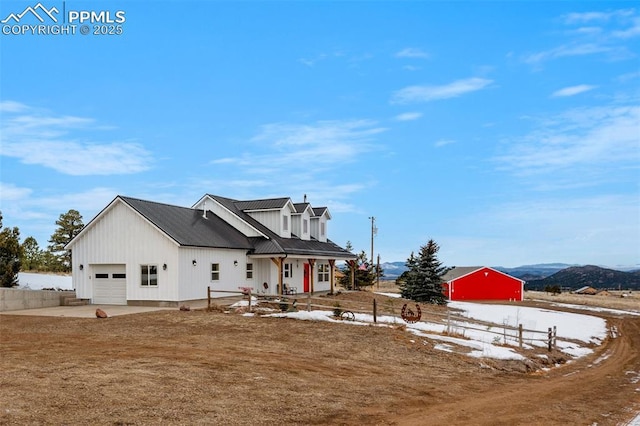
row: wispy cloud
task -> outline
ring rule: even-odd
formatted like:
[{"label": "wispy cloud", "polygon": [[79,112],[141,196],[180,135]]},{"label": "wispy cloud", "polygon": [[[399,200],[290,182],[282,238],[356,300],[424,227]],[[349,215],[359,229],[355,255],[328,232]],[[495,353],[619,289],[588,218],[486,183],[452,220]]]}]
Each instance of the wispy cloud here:
[{"label": "wispy cloud", "polygon": [[17,102],[5,101],[1,106],[3,113],[0,125],[2,148],[1,155],[20,159],[25,164],[39,165],[53,169],[63,174],[79,176],[86,175],[107,175],[135,173],[149,169],[150,153],[138,143],[124,141],[95,142],[83,135],[90,129],[93,133],[107,129],[97,124],[96,119],[64,115],[56,115],[47,111],[39,111]]},{"label": "wispy cloud", "polygon": [[501,168],[522,176],[548,176],[554,180],[562,179],[563,185],[577,181],[584,182],[595,176],[599,178],[623,167],[636,167],[640,162],[640,150],[638,146],[638,124],[640,120],[640,107],[633,105],[615,105],[596,107],[576,108],[554,116],[539,119],[536,128],[529,134],[519,138],[505,140],[506,152],[494,159]]},{"label": "wispy cloud", "polygon": [[597,86],[583,84],[581,85],[572,86],[563,88],[556,91],[550,96],[554,97],[569,97],[595,89]]},{"label": "wispy cloud", "polygon": [[396,57],[405,58],[429,58],[429,54],[422,50],[418,48],[405,48],[395,54]]},{"label": "wispy cloud", "polygon": [[424,115],[420,112],[406,112],[408,113],[403,113],[396,116],[394,118],[398,121],[411,121],[416,120],[422,117]]},{"label": "wispy cloud", "polygon": [[544,62],[560,58],[593,55],[601,55],[610,60],[632,59],[636,55],[630,47],[624,44],[624,40],[635,37],[640,36],[640,18],[635,9],[622,9],[604,12],[588,12],[570,13],[561,17],[560,21],[566,30],[562,32],[566,37],[558,46],[533,53],[529,53],[523,56],[523,62],[540,67]]},{"label": "wispy cloud", "polygon": [[419,85],[406,87],[397,91],[392,94],[391,102],[397,104],[402,104],[424,102],[458,97],[462,95],[483,89],[490,85],[493,81],[488,79],[474,77],[472,78],[458,80],[448,84],[436,86],[428,85]]},{"label": "wispy cloud", "polygon": [[[543,263],[549,262],[586,263],[615,265],[637,251],[638,228],[637,223],[638,207],[637,196],[633,194],[604,194],[591,196],[535,197],[496,204],[490,207],[482,206],[482,210],[472,210],[454,220],[449,230],[455,229],[457,234],[442,237],[443,247],[468,247],[460,239],[471,239],[477,241],[470,250],[463,251],[467,257],[481,258],[475,262],[490,264],[506,250],[510,251],[516,265],[528,262]],[[515,243],[527,240],[527,245]],[[511,238],[499,237],[507,235]]]},{"label": "wispy cloud", "polygon": [[604,12],[575,12],[567,14],[563,16],[563,21],[568,25],[596,22],[607,22],[616,19],[630,17],[634,15],[635,11],[632,9],[623,9]]},{"label": "wispy cloud", "polygon": [[6,113],[10,113],[19,112],[27,109],[27,106],[21,103],[13,101],[0,101],[0,112]]},{"label": "wispy cloud", "polygon": [[455,142],[454,140],[444,139],[440,139],[434,143],[434,146],[437,148],[443,147],[447,145],[454,144]]},{"label": "wispy cloud", "polygon": [[[308,169],[311,164],[314,168],[325,167],[333,167],[341,162],[348,162],[373,149],[372,143],[374,136],[387,130],[371,120],[348,120],[344,121],[322,121],[311,124],[273,123],[262,126],[260,133],[251,139],[254,149],[251,153],[245,153],[237,157],[227,157],[213,160],[212,164],[232,164],[240,166],[250,166],[253,173],[270,173],[275,170]],[[254,168],[256,163],[263,164],[261,168]]]},{"label": "wispy cloud", "polygon": [[616,53],[620,54],[623,52],[621,48],[616,48],[611,46],[592,43],[572,43],[570,44],[566,44],[544,51],[528,55],[524,58],[524,62],[530,64],[538,64],[548,60],[566,57],[583,56],[604,53]]},{"label": "wispy cloud", "polygon": [[2,198],[3,202],[19,200],[29,196],[33,191],[29,188],[19,187],[13,184],[4,182],[0,182],[0,194],[2,194]]},{"label": "wispy cloud", "polygon": [[[343,173],[336,173],[335,170],[343,170],[346,164],[365,160],[367,153],[381,149],[376,139],[388,129],[371,120],[333,120],[315,122],[306,124],[288,123],[272,123],[262,126],[257,134],[247,142],[251,148],[237,156],[214,159],[211,163],[217,166],[217,173],[225,176],[216,187],[225,188],[228,193],[250,198],[255,196],[264,197],[269,195],[280,196],[284,193],[295,194],[303,189],[307,194],[315,196],[317,200],[332,200],[340,203],[342,209],[352,209],[349,199],[354,192],[360,191],[368,185],[364,182],[352,181]],[[246,182],[257,182],[261,184],[257,187],[249,187]]]}]

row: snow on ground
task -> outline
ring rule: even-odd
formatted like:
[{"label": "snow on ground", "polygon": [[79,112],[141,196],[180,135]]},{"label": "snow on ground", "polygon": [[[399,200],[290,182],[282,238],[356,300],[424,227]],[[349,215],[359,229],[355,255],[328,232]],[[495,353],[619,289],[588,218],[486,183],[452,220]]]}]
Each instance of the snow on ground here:
[{"label": "snow on ground", "polygon": [[[556,345],[559,350],[574,357],[581,357],[593,352],[587,345],[600,345],[607,335],[606,321],[600,318],[588,315],[509,305],[482,304],[465,302],[451,302],[448,306],[460,310],[467,321],[456,320],[447,325],[444,319],[442,323],[432,322],[419,322],[407,325],[401,318],[393,316],[377,316],[377,326],[389,326],[395,324],[403,324],[413,334],[440,342],[433,346],[439,350],[452,351],[452,344],[470,348],[469,356],[520,360],[525,358],[514,349],[520,344],[513,330],[505,330],[505,326],[516,327],[522,323],[524,328],[523,339],[525,348],[537,347],[546,347],[548,343],[547,336],[547,328],[556,326]],[[270,314],[265,316],[293,318],[303,320],[337,322],[353,325],[373,325],[373,315],[359,313],[355,313],[355,321],[344,321],[333,318],[333,312],[320,310],[306,311],[301,310],[297,312],[279,313]],[[442,335],[449,329],[457,337]],[[479,324],[478,321],[494,325]]]},{"label": "snow on ground", "polygon": [[20,272],[18,275],[18,282],[19,286],[16,288],[23,289],[39,290],[45,288],[51,288],[63,290],[73,290],[72,281],[72,277],[69,275],[64,275],[44,274]]},{"label": "snow on ground", "polygon": [[622,310],[606,308],[593,306],[581,305],[562,303],[553,303],[550,305],[554,306],[573,309],[607,313],[619,315],[625,315],[640,316],[640,311],[628,310]]}]

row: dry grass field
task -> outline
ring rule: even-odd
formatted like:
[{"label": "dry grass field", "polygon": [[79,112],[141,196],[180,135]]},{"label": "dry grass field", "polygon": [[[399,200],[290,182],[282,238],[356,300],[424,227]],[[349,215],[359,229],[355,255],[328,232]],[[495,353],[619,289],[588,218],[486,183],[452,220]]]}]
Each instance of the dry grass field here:
[{"label": "dry grass field", "polygon": [[563,293],[556,295],[549,293],[534,291],[527,291],[525,294],[525,300],[542,300],[550,302],[574,304],[596,307],[603,307],[611,309],[632,310],[640,312],[640,291],[636,292],[631,292],[611,291],[608,296],[594,295],[583,295],[568,293]]},{"label": "dry grass field", "polygon": [[[639,317],[609,318],[609,325],[615,328],[618,337],[606,340],[592,355],[549,370],[527,371],[516,362],[473,358],[434,349],[434,343],[407,333],[402,327],[356,326],[253,316],[201,310],[183,312],[175,310],[97,319],[0,315],[0,424],[139,425],[149,424],[302,425],[481,425],[580,424],[617,425],[629,420],[640,408],[640,321]],[[341,305],[352,309],[371,306],[372,292],[343,293]]]}]

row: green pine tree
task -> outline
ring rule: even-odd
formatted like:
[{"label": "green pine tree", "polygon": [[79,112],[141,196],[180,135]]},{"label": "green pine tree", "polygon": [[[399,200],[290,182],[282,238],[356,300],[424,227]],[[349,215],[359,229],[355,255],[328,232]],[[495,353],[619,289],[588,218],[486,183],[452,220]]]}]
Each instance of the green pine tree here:
[{"label": "green pine tree", "polygon": [[374,285],[376,278],[376,269],[372,262],[370,262],[363,249],[355,261],[355,288],[352,288],[351,275],[352,277],[352,270],[348,263],[342,270],[343,276],[341,277],[339,282],[341,286],[348,290],[357,290]]},{"label": "green pine tree", "polygon": [[40,248],[36,239],[30,236],[25,239],[22,244],[22,253],[21,262],[23,270],[31,271],[42,270],[43,266],[43,252]]},{"label": "green pine tree", "polygon": [[19,230],[17,227],[11,228],[6,228],[2,229],[2,214],[0,211],[0,287],[12,287],[17,285],[19,271],[21,266],[20,259],[22,250],[19,241]]},{"label": "green pine tree", "polygon": [[444,281],[441,277],[449,270],[437,259],[437,254],[439,247],[434,240],[429,240],[425,246],[421,246],[420,251],[417,257],[412,252],[406,263],[408,270],[399,277],[398,282],[401,292],[402,297],[408,299],[418,302],[424,302],[443,305],[446,304],[446,298],[443,292],[442,285]]},{"label": "green pine tree", "polygon": [[50,244],[48,248],[50,253],[57,257],[65,272],[71,271],[72,265],[72,256],[71,251],[66,250],[65,246],[83,229],[84,225],[82,221],[82,217],[78,211],[71,209],[67,213],[61,214],[56,223],[58,227],[49,241]]}]

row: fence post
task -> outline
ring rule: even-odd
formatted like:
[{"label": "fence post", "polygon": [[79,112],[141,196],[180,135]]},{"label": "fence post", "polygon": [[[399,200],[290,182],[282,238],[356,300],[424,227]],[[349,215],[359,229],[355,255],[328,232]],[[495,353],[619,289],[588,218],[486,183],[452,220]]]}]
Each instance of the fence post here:
[{"label": "fence post", "polygon": [[551,352],[552,350],[552,329],[550,326],[548,329],[548,351]]},{"label": "fence post", "polygon": [[307,303],[307,311],[310,312],[311,310],[311,293],[309,290],[308,294]]},{"label": "fence post", "polygon": [[207,308],[209,312],[211,309],[211,301],[210,290],[210,286],[208,286],[207,289],[208,308]]},{"label": "fence post", "polygon": [[555,351],[556,347],[556,341],[557,343],[556,335],[557,331],[556,326],[553,326],[553,348]]},{"label": "fence post", "polygon": [[518,332],[519,334],[519,346],[521,350],[523,346],[523,325],[521,324],[519,324]]},{"label": "fence post", "polygon": [[373,322],[376,323],[377,323],[377,302],[375,298],[373,300]]},{"label": "fence post", "polygon": [[447,310],[447,335],[451,336],[451,329],[450,316],[450,312],[451,311]]},{"label": "fence post", "polygon": [[251,313],[251,301],[252,303],[251,296],[251,288],[249,288],[247,293],[248,295],[248,312]]}]

